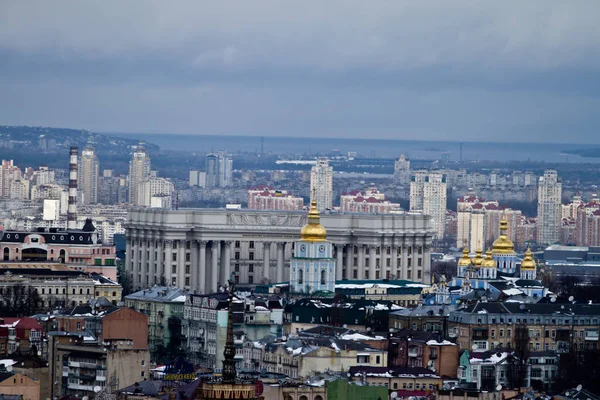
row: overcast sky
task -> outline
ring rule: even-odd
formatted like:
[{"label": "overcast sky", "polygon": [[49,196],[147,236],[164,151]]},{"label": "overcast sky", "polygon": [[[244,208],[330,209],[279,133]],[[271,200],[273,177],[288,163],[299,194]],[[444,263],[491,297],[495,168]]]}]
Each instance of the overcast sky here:
[{"label": "overcast sky", "polygon": [[600,0],[480,1],[436,0],[355,1],[351,0],[151,1],[54,1],[1,0],[0,5],[0,123],[82,128],[98,131],[263,135],[450,140],[582,142],[600,143]]}]

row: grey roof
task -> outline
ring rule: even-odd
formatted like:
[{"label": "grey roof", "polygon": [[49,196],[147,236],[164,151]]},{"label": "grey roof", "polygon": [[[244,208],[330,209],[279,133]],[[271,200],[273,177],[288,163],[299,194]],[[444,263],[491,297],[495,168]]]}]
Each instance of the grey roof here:
[{"label": "grey roof", "polygon": [[162,389],[164,381],[160,380],[152,380],[148,381],[143,381],[137,382],[134,384],[126,387],[117,391],[122,394],[134,394],[150,396],[156,396]]},{"label": "grey roof", "polygon": [[[150,288],[139,291],[126,296],[125,297],[126,300],[138,300],[158,302],[173,302],[181,296],[185,296],[186,292],[180,288],[176,288],[161,286],[155,286]],[[181,301],[177,300],[179,302],[184,303],[184,300]]]},{"label": "grey roof", "polygon": [[390,315],[403,316],[409,317],[428,316],[447,316],[451,312],[456,310],[458,306],[456,305],[420,305],[416,307],[404,309],[391,312]]}]

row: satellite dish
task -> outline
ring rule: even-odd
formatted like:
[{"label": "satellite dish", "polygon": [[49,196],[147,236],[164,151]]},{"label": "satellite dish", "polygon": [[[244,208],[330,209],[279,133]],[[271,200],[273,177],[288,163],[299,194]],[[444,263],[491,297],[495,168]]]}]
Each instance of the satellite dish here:
[{"label": "satellite dish", "polygon": [[473,344],[472,346],[472,350],[474,351],[478,349],[478,345],[477,344]]},{"label": "satellite dish", "polygon": [[347,328],[347,324],[343,324],[343,328],[346,329]]},{"label": "satellite dish", "polygon": [[582,390],[582,386],[583,385],[579,384],[576,389],[578,390],[576,391],[581,391]]},{"label": "satellite dish", "polygon": [[571,302],[575,299],[573,298],[575,297],[571,296],[567,299]]},{"label": "satellite dish", "polygon": [[502,385],[498,384],[496,387],[497,392],[498,391],[502,390]]},{"label": "satellite dish", "polygon": [[87,400],[90,398],[88,396],[84,396],[83,395],[82,400]]},{"label": "satellite dish", "polygon": [[564,309],[564,305],[561,305],[561,309]]},{"label": "satellite dish", "polygon": [[398,396],[397,392],[392,392],[390,395],[390,396],[392,399],[396,399]]},{"label": "satellite dish", "polygon": [[95,386],[93,389],[93,391],[96,393],[98,393],[103,389],[99,386]]},{"label": "satellite dish", "polygon": [[525,309],[525,305],[523,304],[520,305],[520,310],[524,310]]},{"label": "satellite dish", "polygon": [[7,364],[6,369],[8,372],[12,372],[13,370],[13,369],[12,365],[8,365]]},{"label": "satellite dish", "polygon": [[553,303],[557,302],[556,301],[556,297],[551,297],[550,301]]}]

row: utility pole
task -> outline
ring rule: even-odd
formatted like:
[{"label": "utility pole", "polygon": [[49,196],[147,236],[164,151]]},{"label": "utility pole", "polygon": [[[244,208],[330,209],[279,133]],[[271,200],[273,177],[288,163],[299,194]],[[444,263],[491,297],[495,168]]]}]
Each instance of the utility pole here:
[{"label": "utility pole", "polygon": [[460,159],[459,157],[461,164],[463,160],[463,147],[464,143],[462,141],[460,144]]}]

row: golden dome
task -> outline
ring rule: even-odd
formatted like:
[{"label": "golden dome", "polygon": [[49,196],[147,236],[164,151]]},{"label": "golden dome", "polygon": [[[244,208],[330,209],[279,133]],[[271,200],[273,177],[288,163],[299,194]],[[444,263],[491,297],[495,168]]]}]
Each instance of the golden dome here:
[{"label": "golden dome", "polygon": [[312,200],[310,208],[308,215],[308,222],[301,230],[301,239],[306,241],[317,242],[326,241],[326,230],[320,223],[320,215],[318,210],[316,206],[316,200]]},{"label": "golden dome", "polygon": [[484,260],[481,265],[482,267],[489,268],[494,268],[498,265],[496,265],[496,261],[492,258],[492,252],[489,248],[486,253],[486,256]]},{"label": "golden dome", "polygon": [[465,247],[463,250],[463,255],[458,261],[458,266],[467,266],[471,265],[472,261],[470,257],[469,256],[469,250]]},{"label": "golden dome", "polygon": [[513,255],[515,254],[513,242],[508,238],[506,234],[507,228],[507,219],[503,216],[500,223],[500,234],[499,238],[494,241],[493,244],[492,254],[504,254]]},{"label": "golden dome", "polygon": [[530,251],[529,247],[525,254],[525,256],[521,264],[521,270],[534,270],[536,269],[536,265],[535,261],[532,256],[531,249]]},{"label": "golden dome", "polygon": [[473,259],[473,265],[476,267],[481,267],[483,263],[484,259],[482,255],[482,251],[483,250],[480,249],[476,250],[476,255]]}]

